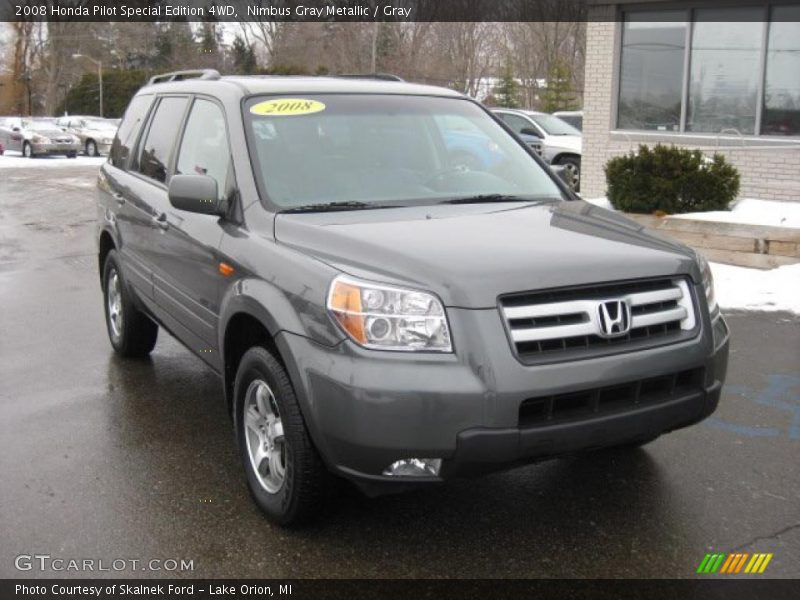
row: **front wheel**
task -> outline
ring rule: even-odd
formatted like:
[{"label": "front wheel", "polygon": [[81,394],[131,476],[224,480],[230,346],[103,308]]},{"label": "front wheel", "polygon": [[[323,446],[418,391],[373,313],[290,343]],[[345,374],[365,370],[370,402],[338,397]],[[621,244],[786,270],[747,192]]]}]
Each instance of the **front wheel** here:
[{"label": "front wheel", "polygon": [[98,153],[97,145],[94,140],[87,140],[85,147],[85,154],[91,157],[95,157],[99,156],[99,151]]},{"label": "front wheel", "polygon": [[27,158],[34,158],[35,156],[33,149],[30,143],[26,141],[23,145],[23,156]]},{"label": "front wheel", "polygon": [[135,307],[127,289],[120,270],[116,250],[111,250],[106,257],[103,274],[104,304],[107,329],[110,341],[115,351],[124,357],[145,357],[153,350],[157,339],[158,326],[144,314]]},{"label": "front wheel", "polygon": [[310,438],[294,392],[285,369],[272,353],[262,347],[253,347],[244,354],[238,367],[234,388],[234,417],[237,442],[250,491],[256,503],[272,522],[283,526],[299,525],[314,517],[321,505],[329,476]]},{"label": "front wheel", "polygon": [[566,178],[565,179],[571,191],[576,192],[580,192],[580,182],[581,164],[580,159],[572,157],[567,157],[559,160],[557,164],[564,166]]}]

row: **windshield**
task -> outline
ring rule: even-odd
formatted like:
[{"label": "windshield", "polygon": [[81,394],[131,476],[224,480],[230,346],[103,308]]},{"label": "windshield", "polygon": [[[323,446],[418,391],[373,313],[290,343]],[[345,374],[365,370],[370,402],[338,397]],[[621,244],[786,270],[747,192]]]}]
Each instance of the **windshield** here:
[{"label": "windshield", "polygon": [[249,99],[244,108],[254,155],[252,160],[262,194],[280,209],[332,203],[348,203],[345,207],[361,204],[430,204],[449,199],[480,195],[500,195],[525,199],[562,198],[561,190],[523,147],[479,107],[470,101],[453,98],[389,95],[313,94],[288,97],[259,97]]},{"label": "windshield", "polygon": [[93,129],[97,130],[106,129],[116,129],[116,125],[113,124],[108,121],[102,120],[89,119],[82,121],[82,126],[87,129]]},{"label": "windshield", "polygon": [[549,135],[571,135],[580,136],[581,132],[576,129],[571,125],[560,118],[549,114],[534,114],[528,116],[533,120]]},{"label": "windshield", "polygon": [[33,131],[52,131],[55,129],[59,129],[54,120],[36,120],[34,121],[30,121],[25,124],[26,128]]}]

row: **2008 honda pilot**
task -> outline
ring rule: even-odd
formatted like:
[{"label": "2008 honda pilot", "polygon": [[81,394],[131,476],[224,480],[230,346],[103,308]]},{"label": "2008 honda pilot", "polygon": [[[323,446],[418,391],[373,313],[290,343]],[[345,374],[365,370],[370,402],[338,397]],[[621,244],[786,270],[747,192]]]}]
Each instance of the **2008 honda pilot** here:
[{"label": "2008 honda pilot", "polygon": [[709,267],[699,255],[681,244],[649,234],[629,219],[580,200],[524,143],[480,104],[453,91],[375,78],[221,77],[214,71],[157,76],[132,99],[99,177],[98,248],[108,334],[115,350],[125,356],[145,356],[153,349],[159,327],[171,333],[222,377],[249,488],[257,504],[278,524],[297,523],[313,514],[331,473],[351,480],[369,494],[381,494],[551,457],[609,446],[635,446],[703,419],[716,409],[727,366],[728,330],[716,304]]}]

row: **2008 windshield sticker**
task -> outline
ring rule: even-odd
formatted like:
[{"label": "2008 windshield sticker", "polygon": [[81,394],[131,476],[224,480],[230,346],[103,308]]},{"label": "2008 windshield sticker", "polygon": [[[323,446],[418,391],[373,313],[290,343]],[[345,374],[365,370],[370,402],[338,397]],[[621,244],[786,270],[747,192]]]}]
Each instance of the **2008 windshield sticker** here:
[{"label": "2008 windshield sticker", "polygon": [[308,99],[288,98],[281,98],[258,103],[252,106],[249,111],[253,114],[264,116],[291,116],[311,114],[324,111],[326,107],[324,103],[317,101]]}]

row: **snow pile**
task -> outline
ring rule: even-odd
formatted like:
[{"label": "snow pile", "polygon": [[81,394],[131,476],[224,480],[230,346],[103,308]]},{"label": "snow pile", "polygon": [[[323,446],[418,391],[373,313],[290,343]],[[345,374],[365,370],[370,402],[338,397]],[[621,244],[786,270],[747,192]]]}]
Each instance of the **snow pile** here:
[{"label": "snow pile", "polygon": [[[669,215],[669,218],[709,221],[761,226],[772,226],[794,228],[800,228],[800,202],[789,202],[764,200],[745,198],[735,202],[730,211],[715,211],[688,213]],[[585,197],[585,201],[597,206],[611,210],[615,210],[606,197],[589,199]]]},{"label": "snow pile", "polygon": [[800,228],[800,202],[791,202],[750,199],[745,198],[735,202],[731,211],[716,211],[670,215],[675,218],[766,226],[773,226],[795,228]]},{"label": "snow pile", "polygon": [[716,296],[720,305],[724,309],[758,310],[769,311],[789,311],[800,315],[800,264],[788,265],[769,270],[760,270],[714,263],[710,263],[714,277]]},{"label": "snow pile", "polygon": [[108,160],[106,157],[90,157],[80,155],[73,159],[69,159],[64,156],[44,156],[31,159],[22,157],[19,153],[11,153],[7,152],[0,157],[0,169],[9,168],[35,168],[44,167],[48,168],[55,167],[99,166]]}]

